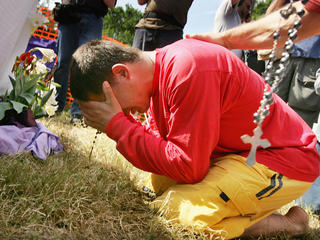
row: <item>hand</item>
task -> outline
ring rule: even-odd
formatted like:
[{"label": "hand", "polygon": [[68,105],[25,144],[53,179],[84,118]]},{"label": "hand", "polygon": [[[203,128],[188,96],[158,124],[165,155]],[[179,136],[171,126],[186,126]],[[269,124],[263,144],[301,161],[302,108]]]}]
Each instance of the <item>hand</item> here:
[{"label": "hand", "polygon": [[217,33],[209,32],[209,33],[191,34],[186,34],[186,38],[190,38],[204,41],[213,43],[218,44],[227,48],[227,46],[223,39],[223,37],[222,33]]},{"label": "hand", "polygon": [[113,92],[111,87],[107,81],[105,81],[102,86],[105,99],[104,101],[78,101],[86,124],[102,132],[105,132],[105,128],[106,126],[113,116],[122,111],[121,107]]}]

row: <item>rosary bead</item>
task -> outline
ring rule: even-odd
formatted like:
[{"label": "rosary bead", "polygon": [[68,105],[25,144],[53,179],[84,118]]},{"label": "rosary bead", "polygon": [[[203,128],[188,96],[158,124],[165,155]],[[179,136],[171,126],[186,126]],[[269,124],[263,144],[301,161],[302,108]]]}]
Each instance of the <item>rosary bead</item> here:
[{"label": "rosary bead", "polygon": [[254,120],[252,121],[256,124],[259,124],[261,122],[261,118],[259,114],[257,113],[253,114],[253,116]]},{"label": "rosary bead", "polygon": [[272,92],[270,91],[266,93],[265,94],[266,99],[269,99],[267,100],[272,99]]},{"label": "rosary bead", "polygon": [[302,9],[297,12],[298,16],[302,17],[305,13],[305,11],[306,10]]},{"label": "rosary bead", "polygon": [[292,30],[290,34],[289,33],[289,37],[293,42],[297,37],[297,30],[291,29],[289,30]]},{"label": "rosary bead", "polygon": [[292,35],[293,30],[291,27],[288,31],[288,35],[289,37],[291,33]]},{"label": "rosary bead", "polygon": [[282,56],[280,60],[281,63],[283,63],[287,62],[288,58],[289,60],[290,55],[288,53],[284,52],[283,51]]},{"label": "rosary bead", "polygon": [[267,100],[267,104],[272,105],[274,101],[273,100],[272,98]]},{"label": "rosary bead", "polygon": [[275,54],[273,53],[272,52],[269,56],[269,58],[271,61],[275,61]]},{"label": "rosary bead", "polygon": [[263,116],[265,117],[269,115],[270,111],[268,109],[264,109],[262,113]]},{"label": "rosary bead", "polygon": [[260,105],[263,106],[265,106],[267,103],[267,99],[264,99],[260,101]]},{"label": "rosary bead", "polygon": [[267,64],[269,65],[266,66],[266,70],[268,70],[268,71],[272,69],[273,65],[271,62]]},{"label": "rosary bead", "polygon": [[301,23],[300,20],[296,20],[298,21],[295,21],[293,26],[296,30],[297,29],[301,27]]},{"label": "rosary bead", "polygon": [[287,52],[291,54],[293,52],[294,48],[293,49],[293,44],[291,44],[285,47],[285,48]]},{"label": "rosary bead", "polygon": [[285,43],[285,47],[289,46],[293,46],[293,44],[292,40],[288,39]]},{"label": "rosary bead", "polygon": [[294,34],[290,34],[290,38],[291,40],[295,40],[297,38],[297,34],[295,32]]},{"label": "rosary bead", "polygon": [[280,35],[278,32],[275,32],[273,35],[274,40],[275,39],[279,39]]},{"label": "rosary bead", "polygon": [[255,112],[253,116],[255,121],[259,122],[261,120],[260,116],[256,111],[256,114]]}]

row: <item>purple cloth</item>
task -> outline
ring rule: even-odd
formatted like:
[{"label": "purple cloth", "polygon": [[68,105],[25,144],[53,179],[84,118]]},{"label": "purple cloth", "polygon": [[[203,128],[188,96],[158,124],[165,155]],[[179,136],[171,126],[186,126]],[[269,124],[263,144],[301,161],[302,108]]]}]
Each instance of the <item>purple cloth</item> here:
[{"label": "purple cloth", "polygon": [[37,127],[19,127],[12,125],[6,125],[0,126],[0,155],[5,154],[13,154],[24,151],[28,151],[32,152],[35,157],[45,160],[49,154],[53,153],[55,154],[61,152],[63,148],[61,144],[58,141],[59,138],[52,133],[41,123],[37,122]]},{"label": "purple cloth", "polygon": [[[57,55],[57,40],[53,40],[41,38],[33,36],[29,39],[29,41],[27,47],[25,52],[26,52],[33,48],[38,47],[52,49]],[[40,51],[36,51],[32,53],[32,55],[36,55],[37,57],[42,58],[42,54]],[[46,63],[46,66],[50,68],[52,71],[55,61],[52,62],[48,63]]]}]

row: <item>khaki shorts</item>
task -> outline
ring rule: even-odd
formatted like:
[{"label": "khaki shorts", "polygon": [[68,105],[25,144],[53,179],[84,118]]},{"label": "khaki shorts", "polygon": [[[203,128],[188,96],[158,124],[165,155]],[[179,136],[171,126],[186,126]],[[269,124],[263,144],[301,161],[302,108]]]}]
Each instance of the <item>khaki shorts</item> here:
[{"label": "khaki shorts", "polygon": [[151,175],[149,182],[149,188],[164,192],[152,202],[151,207],[157,210],[172,222],[180,223],[188,229],[192,229],[196,231],[203,231],[213,235],[218,235],[223,239],[228,239],[238,237],[243,233],[245,229],[269,215],[286,204],[298,198],[310,187],[312,183],[290,179],[272,170],[261,164],[256,163],[252,168],[248,167],[244,158],[238,155],[229,155],[217,159],[210,169],[207,175],[201,182],[194,184],[177,184],[173,181],[165,177],[156,175]]}]

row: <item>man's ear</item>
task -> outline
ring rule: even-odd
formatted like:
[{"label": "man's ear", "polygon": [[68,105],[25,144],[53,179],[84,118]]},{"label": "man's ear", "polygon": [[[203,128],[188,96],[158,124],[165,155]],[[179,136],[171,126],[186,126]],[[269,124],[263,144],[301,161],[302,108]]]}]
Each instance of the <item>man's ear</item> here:
[{"label": "man's ear", "polygon": [[124,64],[118,63],[120,64],[116,64],[112,66],[112,72],[116,79],[123,78],[129,79],[130,75],[130,73],[128,67]]}]

